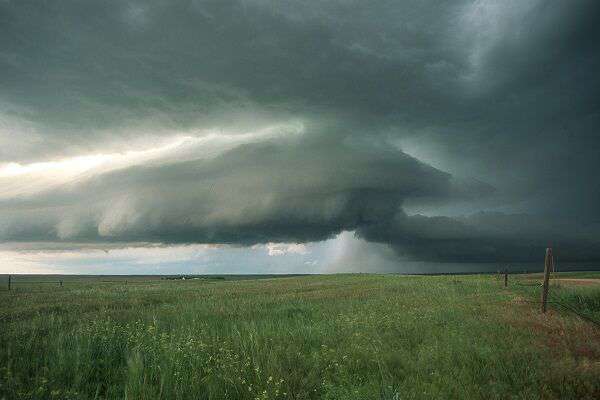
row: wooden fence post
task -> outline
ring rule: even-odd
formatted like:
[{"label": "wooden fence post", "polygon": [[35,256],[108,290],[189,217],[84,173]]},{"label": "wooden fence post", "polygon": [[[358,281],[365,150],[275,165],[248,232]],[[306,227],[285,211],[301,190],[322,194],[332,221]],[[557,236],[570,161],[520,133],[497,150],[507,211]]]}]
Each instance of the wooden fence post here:
[{"label": "wooden fence post", "polygon": [[542,302],[541,309],[542,313],[545,313],[547,308],[547,302],[549,286],[549,279],[550,273],[553,268],[553,262],[552,249],[547,247],[546,251],[544,269],[544,275],[542,295],[541,304]]},{"label": "wooden fence post", "polygon": [[507,287],[508,285],[508,272],[506,268],[504,271],[504,287]]},{"label": "wooden fence post", "polygon": [[10,292],[11,288],[11,276],[9,273],[8,278],[8,289]]},{"label": "wooden fence post", "polygon": [[58,282],[60,283],[60,287],[64,286],[63,285],[63,281],[61,280]]}]

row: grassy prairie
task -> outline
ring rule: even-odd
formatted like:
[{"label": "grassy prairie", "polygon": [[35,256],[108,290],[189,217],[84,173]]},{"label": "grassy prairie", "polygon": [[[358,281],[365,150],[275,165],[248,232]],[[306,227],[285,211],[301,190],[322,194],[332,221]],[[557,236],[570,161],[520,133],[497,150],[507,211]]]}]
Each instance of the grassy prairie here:
[{"label": "grassy prairie", "polygon": [[[45,283],[19,284],[9,293],[4,286],[0,292],[0,398],[11,399],[479,399],[600,399],[600,329],[554,304],[546,315],[539,315],[539,288],[532,277],[512,277],[506,290],[495,276],[338,275],[293,277],[255,280],[203,280],[104,282],[100,280],[67,280],[63,286]],[[593,318],[600,318],[599,285],[576,286],[562,283],[552,293]]]}]

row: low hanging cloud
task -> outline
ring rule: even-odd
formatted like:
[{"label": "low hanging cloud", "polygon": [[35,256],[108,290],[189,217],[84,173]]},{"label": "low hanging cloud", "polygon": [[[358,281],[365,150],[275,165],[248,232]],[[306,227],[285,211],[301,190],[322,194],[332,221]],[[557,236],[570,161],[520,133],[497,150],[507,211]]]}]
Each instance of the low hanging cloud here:
[{"label": "low hanging cloud", "polygon": [[600,223],[592,223],[557,217],[534,216],[521,214],[487,213],[480,213],[459,217],[429,217],[421,215],[409,215],[399,212],[395,217],[381,223],[359,228],[357,236],[368,241],[389,244],[401,259],[413,261],[480,262],[528,262],[542,259],[547,247],[558,248],[556,252],[561,261],[597,261],[600,257],[600,243],[597,238],[600,234]]},{"label": "low hanging cloud", "polygon": [[[476,200],[494,194],[493,189],[483,183],[454,180],[451,175],[429,166],[398,150],[356,144],[351,137],[337,134],[327,141],[316,127],[307,130],[283,126],[260,134],[240,136],[224,147],[222,135],[216,138],[217,146],[207,138],[200,147],[197,140],[188,140],[186,149],[138,152],[128,162],[112,163],[110,168],[97,162],[49,188],[42,181],[54,176],[37,175],[38,167],[6,168],[36,176],[39,181],[35,193],[5,194],[4,204],[12,204],[12,211],[0,213],[2,241],[50,243],[64,241],[88,246],[92,244],[121,247],[126,245],[211,243],[241,245],[266,244],[270,256],[302,252],[302,243],[329,239],[344,231],[356,231],[357,236],[366,240],[390,245],[402,259],[410,260],[445,261],[527,261],[538,258],[546,246],[557,245],[566,249],[561,258],[565,260],[593,260],[600,252],[595,239],[600,231],[599,224],[584,226],[574,221],[498,213],[481,213],[465,217],[430,217],[406,214],[402,207],[405,200],[430,201]],[[57,165],[71,165],[68,160]]]},{"label": "low hanging cloud", "polygon": [[[209,143],[196,147],[192,141],[190,151],[165,152],[162,158],[145,158],[143,164],[134,156],[129,165],[106,167],[101,163],[69,176],[69,181],[54,183],[54,176],[37,175],[37,168],[24,166],[12,169],[27,171],[32,168],[37,191],[32,193],[19,190],[6,194],[2,202],[9,211],[1,212],[1,238],[6,241],[132,242],[253,244],[275,242],[303,242],[327,239],[342,231],[380,222],[394,216],[405,198],[450,198],[456,195],[467,195],[452,179],[450,175],[420,162],[398,150],[353,143],[351,137],[336,134],[326,140],[318,129],[301,132],[266,136],[254,135],[253,143],[240,143],[239,138],[233,148],[207,155],[213,147]],[[23,176],[4,177],[17,185]],[[484,185],[479,185],[482,192],[489,188]],[[43,180],[51,180],[51,188]],[[59,164],[71,165],[68,160]]]}]

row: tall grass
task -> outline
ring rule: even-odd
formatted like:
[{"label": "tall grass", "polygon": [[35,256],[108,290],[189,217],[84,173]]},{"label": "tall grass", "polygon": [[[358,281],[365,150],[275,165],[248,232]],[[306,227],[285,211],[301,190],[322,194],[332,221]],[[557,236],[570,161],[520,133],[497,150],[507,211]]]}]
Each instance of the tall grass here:
[{"label": "tall grass", "polygon": [[0,293],[0,399],[300,399],[557,398],[594,398],[600,391],[595,371],[565,372],[560,379],[549,379],[545,372],[556,356],[536,345],[536,333],[527,327],[506,323],[507,305],[514,296],[489,277],[412,277],[361,275],[286,278],[255,281],[213,282],[163,282],[144,285],[106,285],[79,283],[60,288],[32,288]]},{"label": "tall grass", "polygon": [[591,321],[595,321],[600,328],[600,289],[596,286],[587,287],[583,286],[578,287],[561,285],[554,287],[551,294],[551,301],[554,301],[570,310],[590,319]]}]

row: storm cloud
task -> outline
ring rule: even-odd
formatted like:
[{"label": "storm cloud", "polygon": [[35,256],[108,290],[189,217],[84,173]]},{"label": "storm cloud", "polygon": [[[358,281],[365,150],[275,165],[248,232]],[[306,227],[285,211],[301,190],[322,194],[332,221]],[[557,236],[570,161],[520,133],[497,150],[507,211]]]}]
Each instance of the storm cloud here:
[{"label": "storm cloud", "polygon": [[359,238],[389,247],[399,260],[468,261],[525,261],[538,259],[547,245],[557,247],[565,260],[600,261],[600,135],[600,5],[593,1],[548,2],[544,1],[319,1],[309,2],[254,0],[184,1],[4,1],[0,2],[0,242],[48,247],[67,242],[80,248],[135,245],[224,244],[244,246],[276,242],[300,243],[327,240],[344,231],[354,231]]}]

